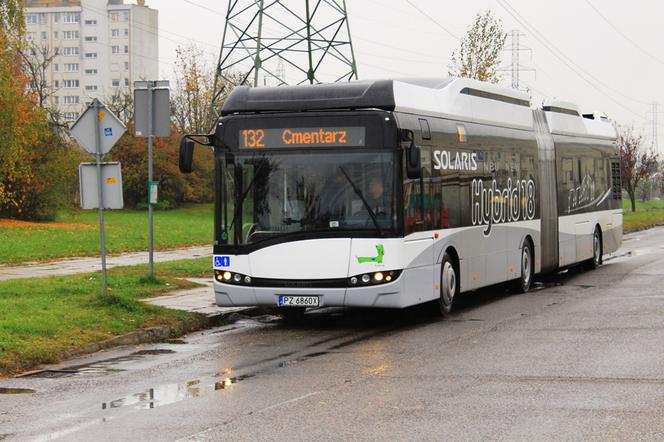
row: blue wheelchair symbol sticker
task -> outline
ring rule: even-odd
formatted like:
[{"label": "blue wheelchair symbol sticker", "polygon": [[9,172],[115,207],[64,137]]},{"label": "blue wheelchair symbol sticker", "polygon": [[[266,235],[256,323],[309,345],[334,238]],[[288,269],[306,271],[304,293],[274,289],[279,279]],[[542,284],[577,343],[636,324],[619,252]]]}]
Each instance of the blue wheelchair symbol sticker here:
[{"label": "blue wheelchair symbol sticker", "polygon": [[228,256],[215,256],[214,259],[214,267],[229,267],[230,265],[230,257]]},{"label": "blue wheelchair symbol sticker", "polygon": [[104,135],[107,137],[112,136],[112,128],[110,127],[106,127],[108,128],[104,128]]}]

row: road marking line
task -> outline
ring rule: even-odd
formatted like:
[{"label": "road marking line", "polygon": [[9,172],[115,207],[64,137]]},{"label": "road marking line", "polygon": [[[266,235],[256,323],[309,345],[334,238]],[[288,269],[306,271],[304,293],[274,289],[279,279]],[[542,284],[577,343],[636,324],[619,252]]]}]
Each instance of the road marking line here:
[{"label": "road marking line", "polygon": [[[322,391],[315,391],[317,392],[312,392],[299,397],[298,397],[275,404],[247,414],[247,415],[259,413],[290,404],[307,398],[312,396],[317,395],[322,393]],[[180,439],[176,440],[176,442],[190,441],[199,440],[198,438],[226,424],[222,424],[215,426],[211,427],[194,434],[185,437]]]},{"label": "road marking line", "polygon": [[308,393],[308,394],[295,398],[275,404],[264,408],[257,411],[257,413],[263,412],[271,409],[275,408],[305,399],[314,395],[316,395],[322,393],[321,391],[317,391],[317,392]]}]

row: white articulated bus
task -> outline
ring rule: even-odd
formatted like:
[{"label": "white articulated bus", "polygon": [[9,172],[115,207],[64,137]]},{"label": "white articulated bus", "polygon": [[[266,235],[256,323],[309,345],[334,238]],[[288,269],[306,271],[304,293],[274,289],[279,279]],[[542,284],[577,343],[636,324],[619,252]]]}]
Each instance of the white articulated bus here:
[{"label": "white articulated bus", "polygon": [[[441,315],[451,310],[458,293],[512,280],[520,291],[528,291],[535,275],[582,263],[595,268],[602,263],[602,255],[615,251],[622,241],[622,215],[619,153],[614,128],[602,114],[581,115],[576,105],[553,100],[534,110],[527,94],[468,78],[362,81],[339,84],[269,88],[238,87],[226,100],[215,130],[200,143],[214,146],[216,166],[214,289],[218,306],[277,306],[287,315],[299,315],[308,307],[339,306],[401,308],[430,301]],[[183,137],[180,160],[182,172],[191,171],[194,135]]]}]

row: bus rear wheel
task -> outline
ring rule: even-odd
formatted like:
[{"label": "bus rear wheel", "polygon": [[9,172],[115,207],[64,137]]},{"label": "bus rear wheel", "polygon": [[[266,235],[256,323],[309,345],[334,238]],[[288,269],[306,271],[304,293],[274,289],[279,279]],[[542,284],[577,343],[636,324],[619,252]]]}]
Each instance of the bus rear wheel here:
[{"label": "bus rear wheel", "polygon": [[456,265],[454,260],[445,252],[441,264],[441,272],[440,297],[435,303],[434,313],[440,316],[445,316],[449,314],[454,306],[455,299],[457,299],[460,290],[458,272],[458,268]]},{"label": "bus rear wheel", "polygon": [[515,287],[519,293],[525,293],[529,291],[532,285],[534,274],[534,270],[533,251],[531,243],[529,239],[526,239],[522,247],[520,263],[521,273],[521,277],[515,282]]},{"label": "bus rear wheel", "polygon": [[596,269],[602,265],[603,246],[601,233],[598,227],[596,227],[593,234],[592,245],[593,253],[593,257],[586,262],[586,267],[591,270]]}]

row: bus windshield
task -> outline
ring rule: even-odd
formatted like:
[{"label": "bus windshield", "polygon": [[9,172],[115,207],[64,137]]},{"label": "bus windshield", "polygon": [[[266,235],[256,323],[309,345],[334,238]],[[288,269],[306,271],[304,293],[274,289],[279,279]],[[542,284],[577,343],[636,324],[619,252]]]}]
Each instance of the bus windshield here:
[{"label": "bus windshield", "polygon": [[244,152],[235,156],[235,166],[226,165],[225,188],[228,193],[234,192],[235,210],[227,209],[233,213],[230,231],[225,235],[232,244],[252,244],[277,236],[306,232],[371,231],[379,235],[385,232],[394,232],[397,224],[394,189],[394,152],[384,150],[342,151],[295,152]]}]

